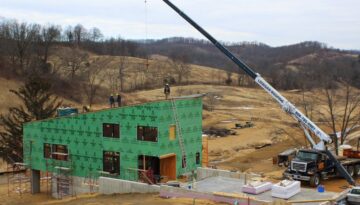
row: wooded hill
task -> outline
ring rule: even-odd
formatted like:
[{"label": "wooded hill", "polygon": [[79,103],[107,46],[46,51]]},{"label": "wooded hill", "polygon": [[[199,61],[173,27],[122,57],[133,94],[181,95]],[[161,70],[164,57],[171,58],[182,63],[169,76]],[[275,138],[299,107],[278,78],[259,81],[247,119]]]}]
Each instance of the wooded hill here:
[{"label": "wooded hill", "polygon": [[[355,51],[345,51],[328,47],[325,44],[317,42],[304,42],[292,45],[277,47],[271,47],[263,43],[251,42],[244,42],[242,43],[224,43],[228,49],[259,73],[268,78],[274,86],[281,89],[312,88],[322,86],[327,82],[343,80],[355,86],[360,87],[360,55]],[[187,58],[190,63],[220,68],[237,72],[238,68],[210,43],[202,40],[183,38],[170,38],[151,42],[147,49],[152,54],[159,54],[169,56],[182,54],[187,56]]]},{"label": "wooded hill", "polygon": [[[119,38],[104,38],[100,30],[96,28],[86,29],[82,25],[70,26],[65,28],[55,25],[44,25],[21,23],[13,20],[1,19],[0,24],[0,66],[3,73],[14,73],[21,76],[32,73],[36,70],[43,74],[55,69],[53,64],[49,63],[49,56],[58,54],[54,48],[69,47],[74,53],[68,52],[71,56],[78,55],[86,57],[81,51],[85,51],[96,55],[123,56],[150,58],[154,56],[165,56],[174,63],[169,66],[181,65],[180,70],[184,65],[193,64],[219,68],[228,71],[242,73],[238,68],[213,46],[210,42],[196,39],[176,37],[159,40],[127,40]],[[303,88],[309,89],[327,86],[332,83],[342,81],[360,88],[360,54],[356,51],[346,51],[332,48],[318,42],[303,42],[298,44],[278,47],[271,47],[263,43],[251,42],[243,42],[241,43],[225,43],[226,46],[247,64],[266,78],[277,88],[286,90]],[[238,78],[238,86],[252,86],[244,75]],[[175,73],[171,74],[172,84],[184,82],[178,82],[182,77]],[[78,65],[68,59],[66,66],[76,70],[82,62]]]}]

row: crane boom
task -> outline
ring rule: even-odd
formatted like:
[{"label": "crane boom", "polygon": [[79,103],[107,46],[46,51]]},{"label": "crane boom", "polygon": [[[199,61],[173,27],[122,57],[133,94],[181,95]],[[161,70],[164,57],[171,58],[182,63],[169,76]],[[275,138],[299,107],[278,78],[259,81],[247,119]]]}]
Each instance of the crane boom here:
[{"label": "crane boom", "polygon": [[[217,40],[194,21],[176,6],[168,0],[162,0],[175,11],[183,18],[202,34],[210,41],[223,53],[248,75],[261,87],[275,99],[280,105],[284,111],[290,115],[301,124],[301,126],[307,129],[320,139],[319,144],[314,144],[314,141],[312,139],[308,139],[313,146],[313,148],[321,151],[325,151],[328,156],[334,163],[336,167],[341,174],[350,184],[354,185],[356,183],[353,179],[342,165],[331,152],[327,150],[325,144],[327,143],[331,143],[332,139],[323,131],[300,111],[290,102],[284,97],[275,89],[258,73],[257,73],[242,61],[236,57],[227,49],[221,44]],[[308,138],[312,138],[308,135],[307,136]]]},{"label": "crane boom", "polygon": [[302,113],[292,104],[275,89],[263,78],[257,73],[242,61],[236,57],[227,49],[221,44],[212,36],[195,22],[183,12],[168,0],[162,0],[167,4],[173,9],[182,17],[193,26],[209,40],[221,51],[230,59],[249,75],[259,85],[267,92],[280,104],[284,111],[288,113],[312,132],[323,142],[331,143],[331,138],[318,127]]}]

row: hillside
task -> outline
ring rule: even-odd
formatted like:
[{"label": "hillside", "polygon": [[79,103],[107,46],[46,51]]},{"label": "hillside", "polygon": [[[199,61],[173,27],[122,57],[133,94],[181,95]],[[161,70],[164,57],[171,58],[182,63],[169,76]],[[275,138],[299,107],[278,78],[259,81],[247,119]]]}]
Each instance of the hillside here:
[{"label": "hillside", "polygon": [[[323,83],[345,79],[349,83],[360,88],[359,80],[360,68],[360,57],[357,52],[351,51],[344,51],[328,47],[325,44],[317,42],[304,42],[292,45],[272,47],[262,43],[252,42],[244,42],[240,43],[225,43],[228,49],[241,59],[247,64],[258,72],[272,80],[274,86],[281,89],[297,89],[304,86],[314,88],[323,86],[319,81]],[[178,37],[176,38],[170,38],[151,42],[149,46],[150,54],[159,54],[167,56],[178,55],[185,55],[190,63],[220,68],[227,70],[238,72],[238,68],[223,55],[220,51],[207,41]],[[323,75],[325,72],[332,75]],[[288,78],[292,81],[284,80]],[[314,83],[317,79],[318,83]]]},{"label": "hillside", "polygon": [[[138,90],[158,88],[162,88],[164,83],[163,80],[166,76],[172,76],[176,79],[176,75],[164,59],[160,60],[158,55],[148,61],[148,67],[146,67],[147,60],[141,58],[113,56],[99,56],[88,52],[90,62],[92,59],[98,59],[105,62],[104,67],[101,67],[100,72],[96,74],[96,86],[100,86],[95,98],[95,107],[99,105],[107,104],[109,95],[119,93],[118,70],[119,64],[123,63],[125,76],[124,79],[124,88],[125,92],[122,92],[126,99],[125,103],[130,103],[133,101],[131,95],[134,90]],[[60,70],[58,74],[60,79],[64,82],[53,81],[56,93],[65,104],[80,107],[87,104],[86,96],[84,92],[84,84],[86,80],[84,80],[85,73],[79,72],[76,82],[72,83],[67,70]],[[184,79],[184,83],[197,84],[224,84],[227,77],[226,71],[214,68],[195,65],[190,65],[190,74]],[[2,96],[0,99],[0,113],[5,113],[10,106],[17,106],[18,100],[14,94],[9,91],[11,89],[16,90],[23,82],[10,78],[0,77],[0,89]],[[57,53],[50,57],[52,64],[59,64],[59,59]],[[232,85],[236,84],[239,76],[236,74],[232,74]],[[68,48],[57,48],[58,52],[68,52]],[[174,92],[178,94],[183,92],[175,90]],[[159,97],[163,96],[163,92],[159,92]],[[62,86],[63,82],[67,84],[67,87]],[[143,96],[144,100],[147,97]]]}]

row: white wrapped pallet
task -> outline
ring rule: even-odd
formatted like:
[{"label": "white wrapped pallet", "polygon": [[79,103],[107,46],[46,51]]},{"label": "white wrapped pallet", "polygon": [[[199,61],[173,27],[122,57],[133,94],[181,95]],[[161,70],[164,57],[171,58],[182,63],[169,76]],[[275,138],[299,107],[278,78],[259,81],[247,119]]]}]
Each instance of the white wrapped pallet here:
[{"label": "white wrapped pallet", "polygon": [[301,185],[300,181],[296,181],[284,180],[272,186],[272,196],[277,198],[288,199],[301,191]]},{"label": "white wrapped pallet", "polygon": [[242,192],[250,194],[255,194],[255,195],[271,190],[272,186],[272,183],[270,182],[253,181],[247,184],[242,187]]}]

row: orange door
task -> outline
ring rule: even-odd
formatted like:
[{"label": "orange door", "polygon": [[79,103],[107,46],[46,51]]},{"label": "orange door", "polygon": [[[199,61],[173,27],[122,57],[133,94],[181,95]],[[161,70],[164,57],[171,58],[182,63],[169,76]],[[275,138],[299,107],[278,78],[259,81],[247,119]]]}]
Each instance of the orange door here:
[{"label": "orange door", "polygon": [[174,154],[167,154],[169,155],[164,155],[160,157],[160,174],[163,178],[164,181],[175,180],[176,180],[176,155]]}]

